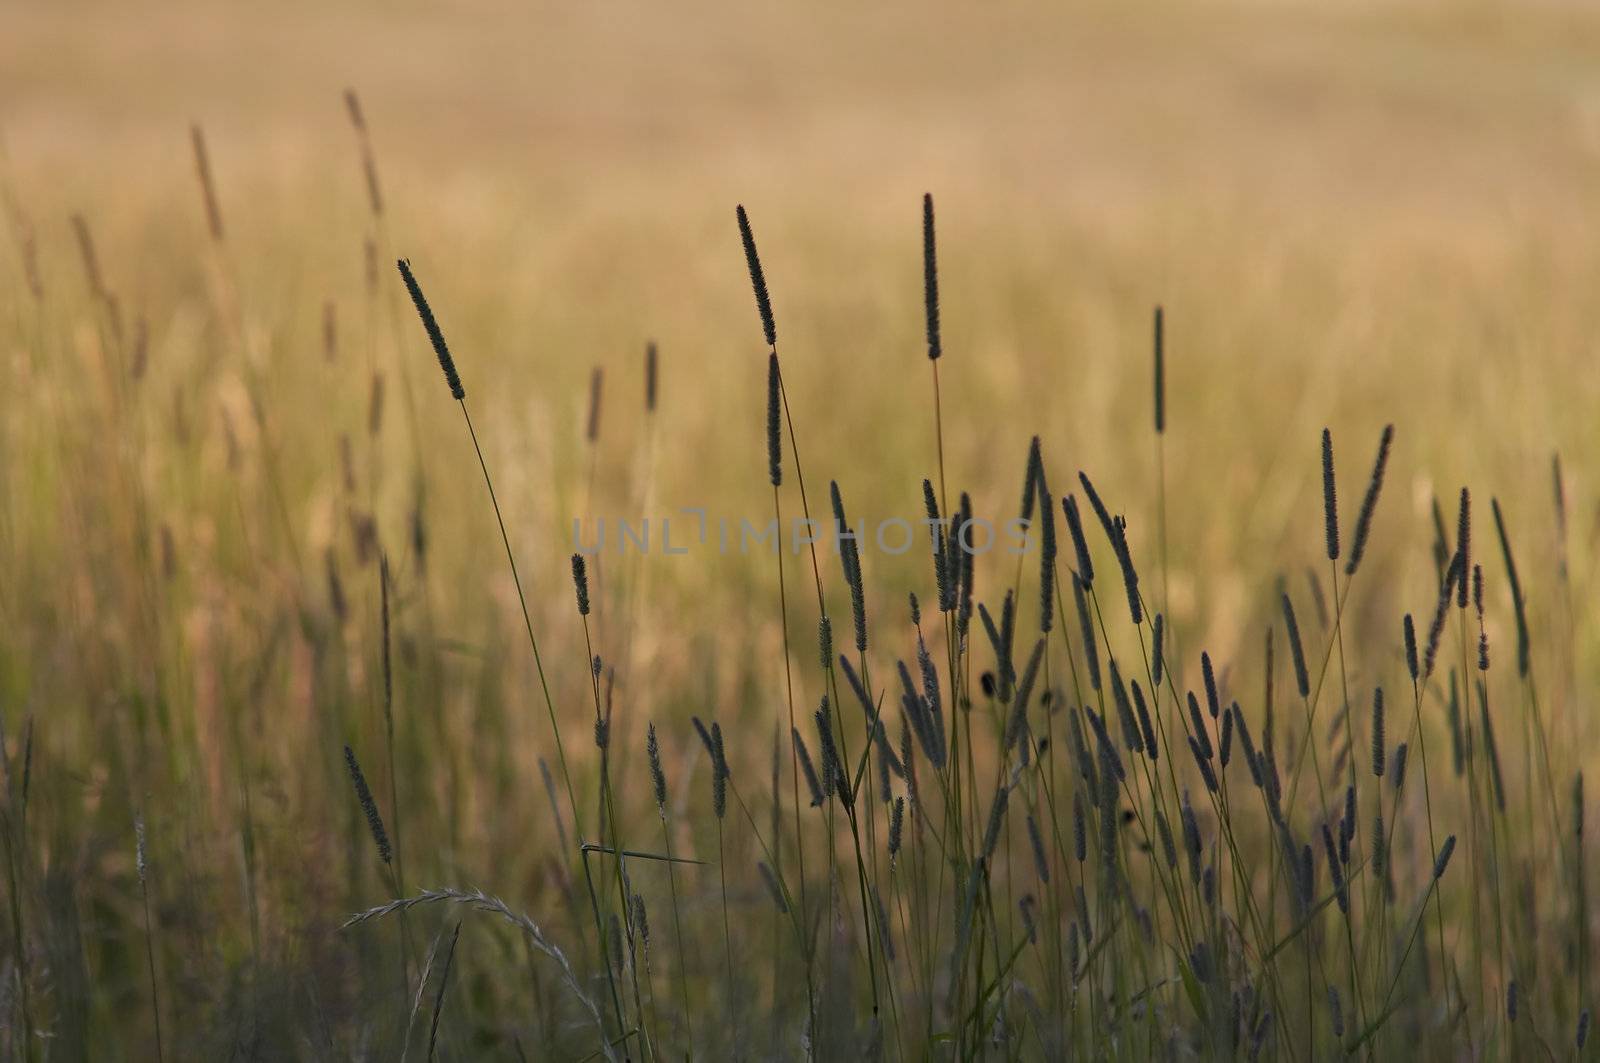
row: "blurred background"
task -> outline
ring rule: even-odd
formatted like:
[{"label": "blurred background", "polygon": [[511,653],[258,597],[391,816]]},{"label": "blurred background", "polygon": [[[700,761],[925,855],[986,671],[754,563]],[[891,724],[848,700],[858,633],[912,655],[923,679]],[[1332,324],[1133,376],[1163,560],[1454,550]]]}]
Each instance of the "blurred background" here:
[{"label": "blurred background", "polygon": [[[1533,612],[1574,637],[1541,646],[1556,664],[1552,712],[1575,737],[1590,725],[1566,711],[1593,643],[1554,588],[1558,564],[1583,588],[1592,550],[1600,214],[1600,20],[1579,4],[1223,3],[1045,7],[1029,4],[314,4],[11,5],[0,40],[0,166],[7,240],[0,264],[5,580],[0,694],[10,743],[30,713],[39,726],[41,867],[77,891],[97,994],[85,994],[85,1015],[140,1015],[134,963],[117,938],[131,866],[128,808],[147,808],[155,851],[186,869],[158,914],[193,936],[171,940],[179,999],[214,1003],[246,942],[241,910],[287,966],[339,969],[334,921],[382,885],[307,859],[356,823],[337,754],[350,741],[388,790],[377,687],[378,551],[393,564],[402,687],[399,763],[424,880],[465,879],[535,898],[551,876],[522,831],[548,809],[535,770],[549,737],[476,458],[391,265],[408,255],[452,345],[525,579],[559,703],[583,738],[588,658],[567,575],[573,517],[662,517],[688,505],[755,521],[770,513],[764,448],[765,352],[734,224],[735,203],[748,207],[772,289],[785,379],[814,511],[832,479],[865,520],[920,514],[920,481],[937,470],[921,301],[920,196],[936,199],[944,317],[943,412],[948,481],[998,521],[1013,511],[1032,434],[1057,485],[1089,470],[1143,551],[1154,549],[1157,476],[1150,406],[1152,309],[1166,308],[1171,618],[1192,646],[1251,670],[1281,582],[1310,598],[1305,567],[1320,560],[1319,431],[1331,426],[1352,505],[1386,422],[1398,430],[1389,488],[1351,623],[1376,646],[1371,673],[1398,661],[1398,617],[1434,600],[1431,503],[1471,488],[1506,507]],[[601,560],[596,651],[617,668],[621,744],[636,750],[647,718],[673,721],[673,748],[692,752],[689,711],[770,725],[780,647],[771,559],[701,552]],[[932,595],[925,550],[867,560],[886,656],[909,653],[904,592]],[[814,664],[815,603],[791,589],[793,654]],[[372,202],[346,91],[359,97],[382,203]],[[202,129],[221,228],[210,228],[190,128]],[[660,406],[644,410],[644,351],[660,347]],[[1551,460],[1564,458],[1570,532],[1557,521]],[[598,440],[585,437],[595,368],[604,372]]]},{"label": "blurred background", "polygon": [[[50,297],[76,300],[88,290],[71,216],[84,218],[122,316],[147,322],[155,388],[164,391],[208,345],[207,227],[190,140],[191,123],[205,131],[242,319],[278,398],[298,535],[337,498],[339,438],[367,420],[370,370],[405,374],[404,391],[418,457],[435,474],[469,456],[386,265],[372,304],[366,243],[412,258],[456,349],[534,565],[562,574],[571,518],[588,502],[584,434],[591,369],[607,371],[599,467],[622,476],[639,443],[644,343],[660,343],[663,399],[656,513],[691,504],[761,515],[762,345],[739,254],[731,207],[747,205],[767,264],[801,437],[818,468],[873,510],[913,510],[934,456],[921,332],[919,196],[932,191],[940,212],[949,478],[977,493],[982,510],[1008,504],[1029,436],[1038,432],[1065,479],[1078,467],[1120,485],[1127,510],[1153,492],[1148,404],[1151,308],[1165,305],[1171,354],[1175,603],[1194,621],[1226,630],[1259,592],[1264,574],[1237,571],[1313,531],[1317,432],[1325,423],[1365,461],[1382,423],[1396,422],[1406,507],[1388,515],[1397,538],[1425,534],[1427,499],[1471,481],[1549,516],[1549,458],[1589,444],[1596,214],[1589,193],[1600,165],[1600,35],[1579,7],[1413,4],[1086,6],[1045,16],[1031,6],[943,7],[752,4],[735,9],[518,5],[279,6],[267,11],[202,5],[29,7],[15,12],[0,51],[10,228],[32,240]],[[373,224],[345,90],[358,92],[370,132],[384,212]],[[393,460],[371,492],[403,508],[407,480]],[[464,475],[436,485],[467,513],[482,503]],[[666,567],[683,583],[712,578],[704,558]],[[331,315],[345,361],[322,358]],[[1,264],[15,294],[23,271],[14,253]],[[630,514],[625,490],[606,512]]]}]

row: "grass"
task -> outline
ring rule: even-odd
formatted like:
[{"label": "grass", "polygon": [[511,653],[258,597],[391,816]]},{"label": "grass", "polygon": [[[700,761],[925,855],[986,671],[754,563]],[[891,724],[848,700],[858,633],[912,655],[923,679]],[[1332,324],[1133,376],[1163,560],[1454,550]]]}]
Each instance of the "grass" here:
[{"label": "grass", "polygon": [[[1599,222],[1586,198],[1582,76],[1553,59],[1587,55],[1593,30],[1544,12],[1502,37],[1478,15],[1312,15],[1349,48],[1306,47],[1294,72],[1273,68],[1225,28],[1282,44],[1280,17],[1223,9],[1220,29],[1132,14],[1079,16],[1074,55],[1160,56],[1173,90],[1105,65],[1104,126],[1068,102],[1091,158],[1069,186],[1020,102],[1077,98],[1091,81],[1006,17],[962,26],[1013,63],[969,70],[997,102],[990,134],[930,71],[947,45],[913,26],[928,62],[910,68],[873,15],[839,14],[860,36],[813,98],[822,128],[794,174],[667,135],[658,179],[584,188],[574,169],[519,189],[512,156],[494,158],[418,104],[449,87],[437,69],[310,106],[300,147],[252,142],[225,116],[142,128],[120,186],[67,165],[26,117],[37,100],[89,97],[20,61],[0,77],[25,103],[1,167],[0,372],[4,372],[0,729],[4,764],[0,1041],[8,1058],[1158,1058],[1582,1057],[1594,990],[1584,794],[1595,670],[1592,287]],[[720,84],[750,86],[766,55],[792,74],[812,26],[744,13],[751,54],[714,51]],[[642,157],[602,95],[587,136],[558,129],[555,144],[622,173]],[[738,549],[742,529],[846,513],[866,538]],[[1285,144],[1323,160],[1370,152],[1390,186],[1308,179],[1259,144]],[[1193,163],[1220,144],[1241,161],[1188,187],[1166,187],[1123,138]],[[644,65],[638,75],[734,130],[753,106]],[[962,554],[961,513],[994,525],[998,550]],[[1260,100],[1296,82],[1305,131]],[[1449,175],[1411,182],[1407,152],[1420,143]],[[889,96],[924,99],[939,116],[880,112]],[[1020,512],[1036,532],[1025,554],[1002,549]],[[758,114],[798,114],[786,82]],[[854,99],[875,136],[844,139]],[[438,339],[414,316],[425,289]],[[386,264],[415,263],[415,293]],[[930,129],[928,154],[893,160]],[[82,141],[71,161],[113,156]]]},{"label": "grass", "polygon": [[[908,738],[892,773],[886,764],[876,794],[866,776],[882,714],[867,671],[867,627],[860,545],[845,539],[841,559],[853,614],[861,677],[851,668],[848,656],[839,658],[865,713],[862,759],[853,773],[842,723],[836,736],[827,694],[817,714],[821,787],[809,786],[823,810],[819,826],[829,853],[828,935],[823,984],[841,978],[848,987],[864,957],[871,995],[851,1008],[851,994],[814,996],[816,928],[804,903],[795,909],[777,855],[784,850],[778,771],[766,796],[774,805],[769,836],[763,836],[744,798],[735,791],[754,843],[774,864],[757,863],[781,914],[791,917],[795,944],[777,935],[770,998],[765,1003],[776,1031],[786,1023],[780,987],[787,954],[808,985],[805,1011],[787,1021],[798,1023],[797,1043],[807,1054],[830,1054],[820,1042],[824,1020],[838,1049],[852,1044],[873,1054],[925,1055],[946,1046],[962,1057],[999,1050],[1050,1057],[1121,1039],[1142,1056],[1179,1050],[1257,1056],[1265,1049],[1297,1057],[1296,1042],[1306,1055],[1375,1053],[1399,1024],[1442,1015],[1444,1035],[1506,1054],[1514,1052],[1518,1009],[1508,1004],[1505,1023],[1485,1014],[1474,1034],[1469,1001],[1461,998],[1460,960],[1441,923],[1438,963],[1447,972],[1441,1000],[1427,983],[1426,945],[1409,968],[1427,905],[1446,874],[1457,835],[1432,842],[1431,790],[1426,798],[1430,842],[1403,883],[1416,898],[1398,908],[1415,914],[1398,919],[1389,906],[1399,898],[1392,836],[1383,823],[1400,826],[1405,775],[1396,773],[1388,818],[1385,820],[1382,687],[1374,688],[1369,779],[1356,766],[1357,731],[1350,701],[1342,624],[1348,595],[1378,507],[1393,429],[1387,426],[1361,509],[1343,591],[1339,585],[1340,523],[1332,433],[1321,433],[1325,547],[1337,609],[1320,648],[1321,670],[1313,677],[1290,595],[1282,596],[1304,725],[1287,727],[1286,761],[1293,764],[1286,799],[1277,765],[1276,727],[1263,728],[1263,746],[1250,743],[1248,718],[1235,702],[1222,714],[1221,695],[1210,655],[1200,654],[1210,723],[1191,690],[1185,716],[1178,690],[1178,663],[1169,660],[1160,676],[1144,651],[1145,625],[1155,641],[1155,619],[1144,608],[1128,524],[1112,515],[1086,476],[1079,477],[1116,562],[1146,679],[1155,695],[1154,726],[1135,684],[1142,719],[1136,723],[1114,646],[1130,641],[1106,622],[1080,522],[1068,519],[1079,569],[1072,572],[1086,639],[1076,652],[1100,653],[1093,628],[1097,621],[1110,681],[1102,682],[1096,666],[1090,670],[1099,711],[1087,706],[1085,690],[1048,690],[1036,710],[1048,719],[1064,709],[1063,697],[1082,705],[1092,726],[1094,753],[1079,739],[1075,750],[1075,835],[1094,830],[1101,842],[1091,862],[1082,841],[1076,843],[1076,877],[1065,859],[1051,857],[1030,815],[1029,839],[1038,889],[1074,889],[1077,915],[1068,928],[1069,940],[1095,940],[1094,924],[1100,924],[1100,943],[1082,966],[1041,954],[1025,872],[1014,875],[998,844],[1012,833],[1008,799],[1013,788],[1042,790],[1053,815],[1057,753],[1030,732],[1030,702],[1041,659],[1052,648],[1056,552],[1052,531],[1039,552],[1040,636],[1020,681],[1015,678],[1013,593],[1007,593],[1000,627],[982,609],[995,670],[985,672],[981,701],[961,693],[954,710],[967,717],[965,799],[960,748],[953,760],[945,752],[961,732],[946,736],[938,671],[921,640],[921,620],[913,594],[912,621],[917,631],[922,679],[919,688],[900,661],[903,696],[900,726],[921,744],[922,763],[938,784],[937,796],[920,790],[915,783],[918,762]],[[1477,879],[1463,891],[1472,909],[1471,983],[1477,990],[1479,1008],[1505,994],[1517,1000],[1515,968],[1506,964],[1498,839],[1508,810],[1499,754],[1494,742],[1486,683],[1489,670],[1481,567],[1472,567],[1479,638],[1477,687],[1487,773],[1467,772],[1462,790],[1469,817],[1468,861],[1491,881],[1496,947],[1489,962],[1479,918]],[[864,856],[857,809],[876,800],[887,808],[909,795],[914,851],[926,848],[924,865],[938,868],[931,891],[927,882],[907,884],[907,897],[894,894],[903,884],[892,875],[888,885],[899,905],[903,931],[940,926],[938,913],[948,901],[956,916],[943,992],[935,993],[942,949],[938,928],[924,946],[921,969],[904,973],[914,986],[920,979],[922,994],[894,992],[896,964],[876,851]],[[732,776],[720,728],[695,722],[712,769],[719,905],[726,963],[723,1006],[732,1022],[708,1049],[717,1054],[746,1055],[750,1049],[740,1015],[750,985],[735,982],[727,871],[726,792]],[[609,958],[602,961],[612,1005],[612,1028],[598,1020],[598,1051],[652,1056],[675,1036],[655,1006],[646,1014],[633,950],[633,1010],[629,1015],[615,985],[624,972],[617,912],[610,912]],[[960,596],[949,586],[954,570],[964,587],[976,580],[977,551],[968,548],[970,526],[954,525],[949,538],[933,534],[934,575],[941,619],[950,635],[946,679],[952,692],[980,666],[963,634]],[[1468,491],[1462,490],[1457,545],[1441,591],[1420,674],[1414,645],[1407,645],[1407,667],[1420,705],[1419,679],[1433,681],[1436,650],[1455,597],[1463,646],[1467,637]],[[617,837],[616,795],[608,770],[610,691],[603,717],[599,684],[602,662],[587,634],[592,602],[582,554],[572,556],[600,753],[600,833]],[[589,863],[589,854],[611,854],[629,939],[643,934],[645,904],[626,891],[626,852],[620,847],[580,847],[597,940],[608,939]],[[1265,821],[1248,821],[1231,807],[1226,782],[1235,728],[1244,751],[1244,767],[1260,795]],[[856,858],[862,932],[851,945],[848,892],[842,888],[835,853],[843,812]],[[445,374],[452,399],[465,401],[454,363],[427,304],[403,260],[402,273]],[[1051,507],[1043,526],[1053,527],[1053,501],[1037,441],[1030,449],[1025,476],[1024,525],[1038,508]],[[768,388],[768,479],[781,487],[777,354],[771,355]],[[346,750],[359,801],[385,862],[391,863],[391,849],[363,776]],[[768,344],[775,344],[771,310],[744,212],[739,219]],[[980,762],[992,763],[1000,781],[979,843],[971,831],[979,796]],[[530,647],[544,691],[575,820],[580,816],[524,597],[521,602]],[[1316,726],[1317,710],[1336,654],[1340,679],[1340,709],[1325,739]],[[1181,822],[1187,856],[1187,876],[1168,840],[1159,860],[1148,824]],[[511,545],[471,419],[465,420],[498,519],[514,584],[522,596]],[[479,896],[427,893],[367,911],[346,926],[444,897],[489,905]],[[1181,777],[1173,768],[1172,736],[1180,728],[1192,756]],[[999,892],[1008,913],[1015,901],[1025,915],[1026,933],[1018,937],[1014,919],[999,920],[994,895]],[[1121,723],[1123,752],[1109,726],[1105,687],[1109,686]],[[652,733],[652,771],[659,809],[666,784]],[[599,1010],[556,952],[579,1001],[599,1020]],[[1320,833],[1328,891],[1320,886],[1313,843],[1296,844]],[[1363,851],[1362,789],[1371,805],[1375,831]],[[1302,803],[1304,754],[1311,754],[1315,788]],[[921,1010],[921,1031],[908,1041],[900,1017]],[[807,833],[796,799],[795,852],[804,853]],[[1076,675],[1075,647],[1064,633],[1057,646]],[[1275,866],[1283,868],[1289,887],[1278,912]],[[832,485],[836,528],[848,528],[836,483]],[[1069,1006],[1052,1015],[1038,1008],[1038,999],[1066,1000]],[[1319,1034],[1319,998],[1328,1000],[1327,1040]],[[687,957],[680,937],[679,976],[687,1000]],[[1357,1022],[1347,1029],[1341,990],[1348,992]],[[1324,777],[1319,747],[1327,745],[1335,784]],[[1513,590],[1520,642],[1525,621],[1519,589]],[[1032,946],[1039,981],[1026,980],[1026,956]],[[1514,555],[1494,504],[1508,569]],[[1275,958],[1284,951],[1304,959],[1286,971]],[[1491,839],[1487,854],[1477,836],[1482,815]],[[1471,768],[1471,716],[1466,716],[1465,758]],[[1544,727],[1535,718],[1527,731],[1544,746]],[[1349,769],[1342,805],[1337,801],[1340,768]],[[671,871],[670,832],[665,855],[633,855],[666,863]],[[833,665],[826,653],[819,679],[827,687]],[[1355,879],[1370,870],[1373,883],[1356,893]],[[1388,988],[1369,1002],[1363,983]],[[1536,889],[1528,868],[1522,869],[1524,894]],[[946,871],[963,892],[946,897]],[[1160,777],[1160,747],[1167,744],[1166,779]],[[1304,1011],[1295,1012],[1299,985],[1306,987]],[[1550,817],[1550,838],[1561,836],[1559,817]],[[1587,1011],[1580,995],[1569,1004],[1580,1017]],[[1098,912],[1091,918],[1087,891],[1093,886]],[[896,795],[895,773],[907,784],[908,795]],[[694,1055],[692,1034],[682,1035],[685,1054]],[[1206,796],[1196,813],[1190,787]],[[931,485],[923,481],[930,508],[937,511]],[[1458,1007],[1451,1009],[1450,979],[1454,977]],[[1461,683],[1471,674],[1463,648]],[[890,1004],[886,1017],[877,966]],[[1061,912],[1059,898],[1049,895],[1051,911]],[[1428,789],[1428,766],[1422,755],[1423,786]],[[1529,677],[1519,661],[1519,680],[1525,688]],[[1560,1023],[1557,1004],[1550,1009],[1549,1021]],[[1420,708],[1412,734],[1421,739]],[[1545,1043],[1534,1019],[1531,1037]],[[1014,591],[1021,591],[1022,569],[1017,569]],[[1096,622],[1083,610],[1085,592]],[[791,779],[791,794],[798,794],[798,773]],[[1269,668],[1266,689],[1270,701],[1273,677]]]}]

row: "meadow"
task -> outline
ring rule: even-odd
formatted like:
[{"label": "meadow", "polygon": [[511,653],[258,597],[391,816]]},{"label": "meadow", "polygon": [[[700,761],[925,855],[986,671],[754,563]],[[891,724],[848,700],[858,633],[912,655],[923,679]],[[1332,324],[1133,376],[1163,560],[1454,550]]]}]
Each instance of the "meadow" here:
[{"label": "meadow", "polygon": [[1600,274],[1600,25],[1570,6],[1303,5],[812,7],[313,6],[294,1],[265,11],[166,3],[133,16],[108,3],[10,10],[0,50],[0,538],[0,809],[0,1059],[1570,1059],[1594,1055],[1593,693],[1600,673],[1596,580],[1594,281]]}]

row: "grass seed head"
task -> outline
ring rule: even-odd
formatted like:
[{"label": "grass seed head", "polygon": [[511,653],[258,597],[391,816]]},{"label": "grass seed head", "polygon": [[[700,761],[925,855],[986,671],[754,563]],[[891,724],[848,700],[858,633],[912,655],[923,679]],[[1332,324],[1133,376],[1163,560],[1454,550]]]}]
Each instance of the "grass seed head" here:
[{"label": "grass seed head", "polygon": [[1340,545],[1335,480],[1334,458],[1330,429],[1324,428],[1322,435],[1322,463],[1325,537],[1327,557],[1331,561],[1337,561],[1340,555]]},{"label": "grass seed head", "polygon": [[923,196],[923,247],[926,331],[928,358],[935,361],[941,357],[942,351],[935,229],[934,203],[930,193]]},{"label": "grass seed head", "polygon": [[782,481],[781,444],[781,382],[778,357],[775,351],[769,354],[766,433],[770,483],[775,487],[781,486]]},{"label": "grass seed head", "polygon": [[1379,495],[1382,489],[1388,458],[1394,435],[1394,425],[1385,425],[1381,436],[1379,448],[1366,492],[1358,516],[1345,569],[1347,576],[1354,574],[1364,555]]},{"label": "grass seed head", "polygon": [[590,602],[586,566],[586,562],[582,554],[574,552],[571,557],[571,567],[575,590],[577,607],[580,616],[587,617],[590,613]]},{"label": "grass seed head", "polygon": [[433,347],[453,398],[459,401],[464,399],[464,390],[453,359],[429,304],[415,278],[407,259],[398,259],[397,264],[403,280],[429,340]]},{"label": "grass seed head", "polygon": [[392,862],[392,850],[389,838],[376,803],[355,754],[347,744],[344,748],[344,757],[357,799],[364,814],[382,862],[387,865]]},{"label": "grass seed head", "polygon": [[774,319],[763,268],[760,261],[747,213],[741,204],[736,209],[736,217],[751,282],[762,326],[765,341],[769,347],[775,346],[776,336]]}]

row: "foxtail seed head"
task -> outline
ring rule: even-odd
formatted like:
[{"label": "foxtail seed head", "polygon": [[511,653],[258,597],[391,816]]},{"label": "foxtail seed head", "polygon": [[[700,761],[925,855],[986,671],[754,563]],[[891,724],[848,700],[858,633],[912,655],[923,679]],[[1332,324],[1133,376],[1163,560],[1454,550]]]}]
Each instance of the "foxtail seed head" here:
[{"label": "foxtail seed head", "polygon": [[923,234],[926,330],[929,360],[937,360],[942,355],[934,209],[931,193],[923,196]]},{"label": "foxtail seed head", "polygon": [[774,346],[776,341],[775,325],[765,278],[746,211],[741,204],[736,209],[736,217],[765,340],[769,347]]},{"label": "foxtail seed head", "polygon": [[452,357],[431,309],[414,276],[407,259],[399,259],[397,265],[427,335],[433,347],[453,398],[459,401],[464,399],[464,390]]}]

